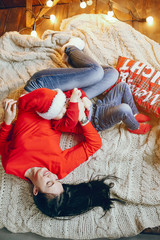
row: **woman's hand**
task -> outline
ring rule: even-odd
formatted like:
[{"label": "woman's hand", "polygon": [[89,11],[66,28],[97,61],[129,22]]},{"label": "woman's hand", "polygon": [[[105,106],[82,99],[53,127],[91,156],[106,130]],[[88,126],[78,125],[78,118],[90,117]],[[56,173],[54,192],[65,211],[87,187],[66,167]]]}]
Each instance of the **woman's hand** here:
[{"label": "woman's hand", "polygon": [[80,98],[82,94],[81,91],[76,88],[74,88],[72,94],[70,98],[70,102],[79,102]]},{"label": "woman's hand", "polygon": [[12,99],[5,99],[2,103],[2,104],[4,111],[4,122],[8,125],[10,125],[14,119],[16,115],[16,102],[18,102]]},{"label": "woman's hand", "polygon": [[89,111],[91,107],[92,103],[90,99],[87,97],[83,97],[82,100],[83,104],[84,102],[84,107]]}]

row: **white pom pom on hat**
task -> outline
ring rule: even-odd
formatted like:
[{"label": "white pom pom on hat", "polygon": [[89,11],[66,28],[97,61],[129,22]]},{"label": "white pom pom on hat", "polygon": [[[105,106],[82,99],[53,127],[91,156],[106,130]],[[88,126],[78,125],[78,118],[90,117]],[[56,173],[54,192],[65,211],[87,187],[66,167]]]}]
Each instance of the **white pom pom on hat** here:
[{"label": "white pom pom on hat", "polygon": [[[46,119],[50,120],[53,119],[59,114],[63,107],[66,101],[66,95],[59,89],[50,90],[53,92],[53,96],[52,97],[52,93],[50,97],[53,98],[52,101],[51,105],[50,106],[46,112],[42,113],[41,113],[37,111],[37,114],[43,118]],[[49,97],[48,95],[47,97]]]}]

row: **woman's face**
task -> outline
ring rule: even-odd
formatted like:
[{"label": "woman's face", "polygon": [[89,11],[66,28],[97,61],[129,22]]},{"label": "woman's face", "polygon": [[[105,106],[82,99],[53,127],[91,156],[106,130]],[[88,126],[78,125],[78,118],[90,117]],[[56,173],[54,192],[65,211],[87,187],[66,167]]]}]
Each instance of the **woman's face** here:
[{"label": "woman's face", "polygon": [[61,183],[58,180],[58,176],[52,173],[46,168],[41,168],[36,171],[34,179],[34,183],[33,194],[36,195],[38,194],[38,190],[39,191],[43,193],[50,193],[56,195],[60,195],[64,190]]}]

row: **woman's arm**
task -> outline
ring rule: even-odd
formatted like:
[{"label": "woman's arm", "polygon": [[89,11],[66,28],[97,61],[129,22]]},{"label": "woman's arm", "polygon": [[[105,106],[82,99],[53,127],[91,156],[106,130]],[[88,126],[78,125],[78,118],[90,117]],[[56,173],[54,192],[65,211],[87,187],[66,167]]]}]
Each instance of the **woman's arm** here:
[{"label": "woman's arm", "polygon": [[64,158],[63,163],[62,167],[61,165],[61,170],[60,174],[61,178],[63,178],[72,171],[85,161],[99,149],[100,149],[102,145],[102,141],[97,131],[92,125],[89,121],[84,126],[82,125],[83,134],[85,138],[85,140],[79,144],[78,144],[73,147],[69,149],[66,149],[63,153]]}]

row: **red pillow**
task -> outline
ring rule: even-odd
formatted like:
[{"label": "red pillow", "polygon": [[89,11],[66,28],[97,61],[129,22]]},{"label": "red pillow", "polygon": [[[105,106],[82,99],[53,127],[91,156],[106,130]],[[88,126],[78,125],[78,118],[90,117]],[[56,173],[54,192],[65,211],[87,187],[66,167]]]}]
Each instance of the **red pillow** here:
[{"label": "red pillow", "polygon": [[125,57],[119,57],[116,69],[119,71],[119,77],[117,83],[120,82],[126,82],[130,87],[133,94],[135,100],[138,104],[140,106],[148,112],[153,113],[154,113],[156,117],[160,117],[160,71],[155,70],[153,67],[143,63],[139,61],[135,61]]}]

